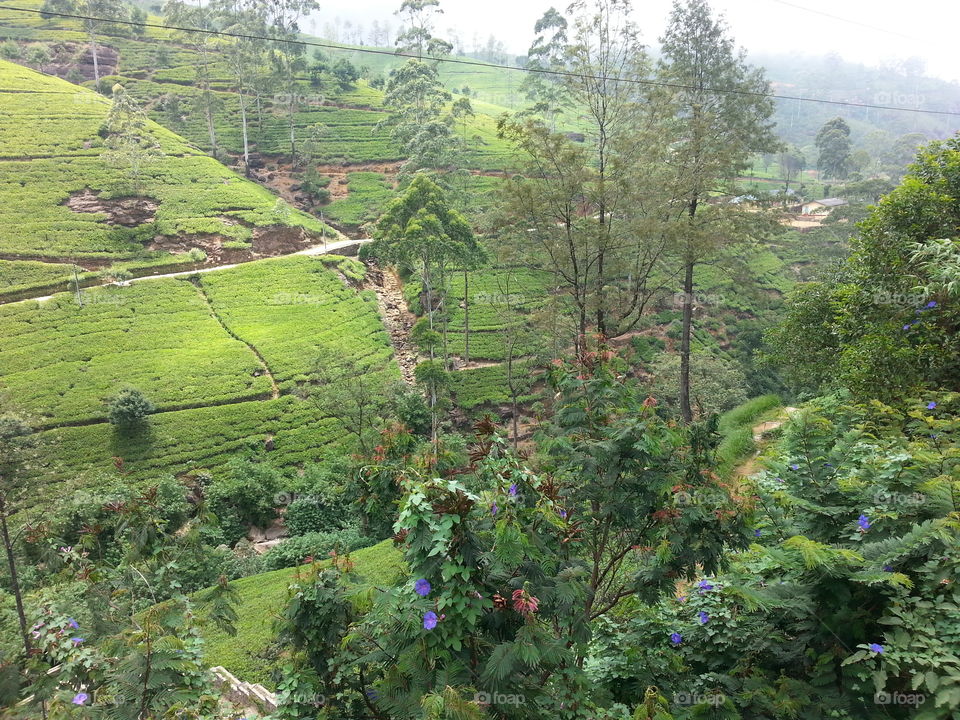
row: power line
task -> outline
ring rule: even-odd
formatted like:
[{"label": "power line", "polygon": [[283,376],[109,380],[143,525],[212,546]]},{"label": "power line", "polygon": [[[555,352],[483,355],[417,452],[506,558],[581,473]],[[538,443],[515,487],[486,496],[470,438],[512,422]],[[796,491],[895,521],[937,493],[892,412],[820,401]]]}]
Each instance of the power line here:
[{"label": "power line", "polygon": [[876,31],[904,38],[912,41],[919,42],[917,38],[895,31],[890,30],[851,19],[839,16],[823,11],[803,6],[784,0],[771,0],[782,5],[819,15],[838,21],[847,23]]},{"label": "power line", "polygon": [[456,58],[438,57],[370,48],[359,48],[331,43],[303,40],[296,40],[252,34],[230,32],[133,21],[0,5],[2,9],[41,15],[165,30],[204,34],[237,39],[258,40],[310,47],[316,47],[342,51],[410,58],[435,62],[487,68],[497,68],[513,71],[593,80],[603,82],[619,82],[644,86],[659,87],[681,90],[697,90],[710,93],[738,95],[866,109],[872,109],[945,116],[960,117],[960,112],[910,108],[793,96],[727,88],[698,88],[680,83],[596,75],[563,70],[524,67],[513,65],[492,65],[478,61]]}]

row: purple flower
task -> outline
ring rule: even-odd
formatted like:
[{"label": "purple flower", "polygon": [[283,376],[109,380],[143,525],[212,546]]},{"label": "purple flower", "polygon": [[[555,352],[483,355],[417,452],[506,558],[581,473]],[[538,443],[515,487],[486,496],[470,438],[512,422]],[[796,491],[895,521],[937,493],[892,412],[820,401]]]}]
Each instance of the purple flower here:
[{"label": "purple flower", "polygon": [[509,490],[509,495],[514,497],[516,496],[518,491],[518,487],[516,483],[514,483],[510,485]]},{"label": "purple flower", "polygon": [[425,579],[418,579],[414,585],[415,592],[422,597],[426,597],[431,591],[431,586],[429,582]]},{"label": "purple flower", "polygon": [[886,572],[893,572],[894,570],[893,566],[888,565],[884,565],[883,567],[883,571]]},{"label": "purple flower", "polygon": [[700,624],[705,624],[709,621],[709,617],[708,613],[704,611],[700,611],[698,614]]},{"label": "purple flower", "polygon": [[69,617],[68,626],[69,627],[73,629],[79,629],[79,625],[75,619]]},{"label": "purple flower", "polygon": [[675,632],[670,635],[671,644],[675,645],[679,645],[682,641],[682,637],[679,633]]},{"label": "purple flower", "polygon": [[932,401],[928,403],[927,408],[929,410],[935,409],[937,407],[937,403],[934,401]]},{"label": "purple flower", "polygon": [[754,534],[755,537],[760,537],[762,533],[760,529],[755,529]]},{"label": "purple flower", "polygon": [[89,698],[88,694],[81,692],[76,694],[72,701],[73,704],[80,705],[84,705]]},{"label": "purple flower", "polygon": [[875,653],[881,654],[885,651],[882,645],[877,643],[872,643],[868,646],[870,650]]},{"label": "purple flower", "polygon": [[84,642],[84,638],[78,637],[74,637],[70,639],[73,642],[74,646],[78,646],[80,644]]},{"label": "purple flower", "polygon": [[862,513],[859,517],[857,522],[859,527],[865,531],[870,529],[871,524],[867,516]]},{"label": "purple flower", "polygon": [[498,511],[498,506],[496,502],[494,502],[491,506],[490,510],[492,515],[496,515]]},{"label": "purple flower", "polygon": [[790,465],[790,469],[795,471],[799,470],[799,465],[795,463]]},{"label": "purple flower", "polygon": [[913,325],[909,323],[905,325],[904,324],[903,329],[905,331],[909,331],[912,326]]},{"label": "purple flower", "polygon": [[567,513],[565,510],[561,509],[559,512],[561,518],[566,519],[567,517]]},{"label": "purple flower", "polygon": [[774,479],[780,484],[784,484],[785,482],[782,478],[778,477]]},{"label": "purple flower", "polygon": [[684,603],[682,602],[686,602],[687,598],[685,595],[682,595],[677,598],[679,602]]},{"label": "purple flower", "polygon": [[423,625],[424,629],[431,630],[435,628],[439,619],[434,611],[429,611],[424,614],[423,621]]},{"label": "purple flower", "polygon": [[937,307],[938,303],[935,301],[931,301],[927,303],[926,308],[932,308],[930,309]]},{"label": "purple flower", "polygon": [[698,583],[699,593],[703,595],[703,592],[708,591],[714,589],[714,586],[707,581],[703,580]]}]

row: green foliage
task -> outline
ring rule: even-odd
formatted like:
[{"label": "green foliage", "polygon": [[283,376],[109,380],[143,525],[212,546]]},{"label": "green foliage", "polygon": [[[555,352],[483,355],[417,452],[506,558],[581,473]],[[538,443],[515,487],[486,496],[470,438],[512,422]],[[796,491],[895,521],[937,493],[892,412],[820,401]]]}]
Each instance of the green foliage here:
[{"label": "green foliage", "polygon": [[815,144],[819,151],[819,156],[817,166],[824,176],[841,180],[846,178],[850,170],[851,158],[850,127],[843,118],[837,117],[824,124],[816,136]]},{"label": "green foliage", "polygon": [[309,532],[286,539],[264,555],[264,570],[274,570],[298,566],[327,558],[331,552],[346,553],[373,545],[377,541],[364,535],[355,526],[321,532]]},{"label": "green foliage", "polygon": [[862,221],[852,256],[836,277],[798,289],[782,324],[769,333],[770,359],[783,367],[797,387],[849,387],[863,398],[874,397],[885,400],[916,393],[925,388],[954,387],[958,373],[956,283],[950,284],[956,274],[957,258],[951,239],[960,223],[960,138],[933,143],[920,152],[918,160],[900,186],[884,198],[867,219]]},{"label": "green foliage", "polygon": [[[699,418],[710,414],[724,412],[744,402],[747,398],[746,377],[738,364],[717,354],[700,351],[691,356],[691,404]],[[675,409],[679,407],[680,382],[680,359],[679,355],[663,353],[653,366],[652,371],[654,378],[650,392],[669,407]]]},{"label": "green foliage", "polygon": [[226,541],[232,544],[244,536],[247,526],[267,527],[275,517],[279,492],[284,484],[281,474],[267,463],[236,458],[228,462],[225,473],[216,477],[204,491],[211,510],[219,520],[220,528]]},{"label": "green foliage", "polygon": [[284,514],[285,523],[291,534],[295,536],[309,533],[342,529],[350,520],[350,509],[343,496],[328,486],[314,484],[310,489],[310,493],[297,498],[288,505]]},{"label": "green foliage", "polygon": [[153,403],[139,390],[135,388],[127,388],[116,394],[110,401],[108,411],[108,421],[120,431],[130,434],[143,427],[146,422],[146,417],[156,409]]}]

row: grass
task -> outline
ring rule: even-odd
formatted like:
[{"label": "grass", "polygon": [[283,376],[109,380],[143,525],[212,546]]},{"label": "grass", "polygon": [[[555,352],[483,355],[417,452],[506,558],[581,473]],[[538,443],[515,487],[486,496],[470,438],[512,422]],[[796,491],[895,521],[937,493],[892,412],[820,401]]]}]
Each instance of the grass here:
[{"label": "grass", "polygon": [[259,349],[283,391],[291,390],[297,381],[303,380],[316,364],[330,364],[348,360],[372,372],[383,372],[389,365],[394,352],[380,319],[375,296],[346,285],[338,274],[328,269],[325,261],[315,257],[301,256],[249,263],[225,272],[204,274],[200,282],[216,313],[237,337]]},{"label": "grass", "polygon": [[728,477],[740,463],[748,457],[757,447],[753,437],[753,427],[766,419],[772,419],[780,414],[782,406],[781,399],[776,395],[770,394],[754,398],[726,412],[719,418],[718,430],[722,438],[716,450],[717,472],[721,477]]},{"label": "grass", "polygon": [[[238,610],[237,636],[230,637],[212,625],[204,629],[205,646],[204,659],[211,666],[223,666],[243,681],[261,683],[268,687],[274,687],[272,672],[277,669],[275,663],[270,661],[269,647],[274,640],[275,632],[271,621],[277,617],[289,598],[289,587],[308,566],[270,572],[233,581],[231,585],[238,590],[241,599]],[[351,589],[362,590],[371,586],[385,586],[397,582],[405,572],[401,554],[394,546],[392,540],[385,540],[379,544],[353,552],[350,556],[355,564],[356,582],[351,585]],[[329,567],[329,560],[317,563],[317,567]]]}]

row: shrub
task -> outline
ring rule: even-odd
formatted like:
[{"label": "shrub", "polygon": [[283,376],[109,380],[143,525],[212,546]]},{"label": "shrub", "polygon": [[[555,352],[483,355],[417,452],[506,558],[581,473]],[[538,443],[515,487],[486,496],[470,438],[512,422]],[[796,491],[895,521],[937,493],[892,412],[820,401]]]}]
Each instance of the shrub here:
[{"label": "shrub", "polygon": [[350,511],[343,499],[330,493],[314,493],[291,502],[286,511],[285,516],[286,524],[292,536],[299,536],[319,532],[327,532],[342,529],[348,520]]},{"label": "shrub", "polygon": [[210,507],[219,520],[224,540],[231,544],[243,537],[247,526],[267,526],[276,516],[275,499],[283,483],[283,478],[279,471],[266,463],[236,458],[228,462],[226,474],[213,479],[206,492]]},{"label": "shrub", "polygon": [[306,558],[311,557],[318,559],[324,558],[333,550],[340,552],[348,552],[374,544],[376,541],[361,534],[357,527],[348,527],[343,529],[330,532],[315,532],[289,538],[270,550],[263,556],[264,570],[268,571],[297,566],[304,563]]},{"label": "shrub", "polygon": [[128,388],[121,391],[110,400],[108,412],[108,421],[121,432],[129,434],[144,426],[147,416],[155,410],[153,403],[139,390],[135,388]]}]

